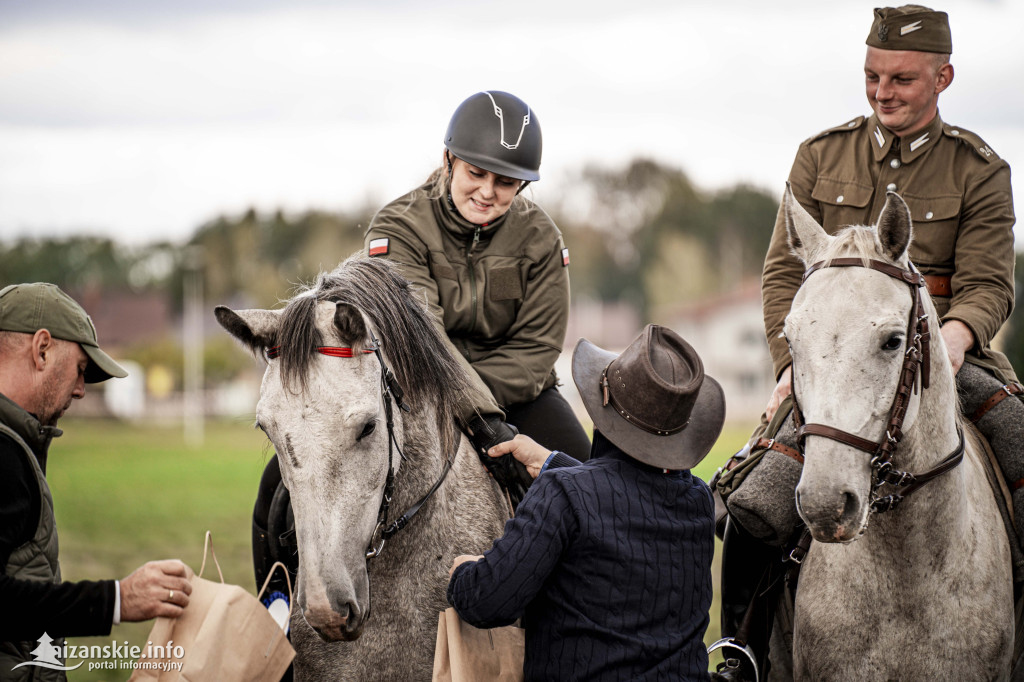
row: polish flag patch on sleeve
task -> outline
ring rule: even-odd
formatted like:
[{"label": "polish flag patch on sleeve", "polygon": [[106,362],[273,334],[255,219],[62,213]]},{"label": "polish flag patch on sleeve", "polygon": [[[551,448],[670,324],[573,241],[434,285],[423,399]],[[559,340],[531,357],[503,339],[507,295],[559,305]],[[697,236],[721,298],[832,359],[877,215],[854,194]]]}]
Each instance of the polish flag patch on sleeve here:
[{"label": "polish flag patch on sleeve", "polygon": [[562,257],[562,261],[563,267],[567,267],[570,262],[569,252],[568,248],[563,248],[561,252]]},{"label": "polish flag patch on sleeve", "polygon": [[389,252],[389,238],[379,238],[371,240],[369,244],[368,255],[371,256],[378,256],[387,255]]}]

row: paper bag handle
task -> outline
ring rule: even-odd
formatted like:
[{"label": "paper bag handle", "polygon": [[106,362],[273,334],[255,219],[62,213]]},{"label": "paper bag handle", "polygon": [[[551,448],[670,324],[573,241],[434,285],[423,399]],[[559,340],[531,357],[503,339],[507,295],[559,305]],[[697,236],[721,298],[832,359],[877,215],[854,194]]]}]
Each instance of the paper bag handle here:
[{"label": "paper bag handle", "polygon": [[224,577],[213,547],[212,536],[212,532],[207,529],[204,544],[204,551],[202,564],[199,572],[198,577],[202,577],[206,565],[207,557],[207,551],[209,551],[213,558],[213,561],[217,568],[221,583],[225,582]]},{"label": "paper bag handle", "polygon": [[278,568],[283,569],[288,589],[289,607],[289,618],[291,615],[293,596],[293,592],[290,577],[290,573],[285,565],[281,562],[277,561],[272,566],[257,596],[258,600],[262,598],[268,587],[271,579]]},{"label": "paper bag handle", "polygon": [[288,615],[286,623],[290,623],[293,611],[293,603],[294,601],[289,569],[281,562],[277,560],[272,566],[257,596],[257,600],[261,600],[269,585],[271,579],[279,566],[284,572],[288,589]]}]

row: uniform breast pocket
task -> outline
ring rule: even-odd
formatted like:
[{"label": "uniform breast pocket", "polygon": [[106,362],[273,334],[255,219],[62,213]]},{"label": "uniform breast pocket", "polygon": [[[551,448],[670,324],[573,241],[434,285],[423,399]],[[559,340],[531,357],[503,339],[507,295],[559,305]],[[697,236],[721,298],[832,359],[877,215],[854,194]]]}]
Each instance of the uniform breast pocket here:
[{"label": "uniform breast pocket", "polygon": [[902,196],[910,209],[913,228],[913,239],[910,249],[911,259],[918,265],[953,266],[960,219],[961,199],[959,195],[926,196],[906,194]]},{"label": "uniform breast pocket", "polygon": [[521,273],[517,267],[496,267],[491,270],[488,277],[488,296],[491,301],[506,301],[522,299],[524,293]]},{"label": "uniform breast pocket", "polygon": [[823,177],[818,177],[811,196],[818,204],[821,209],[821,223],[828,233],[834,233],[844,226],[865,224],[868,220],[869,205],[873,191],[873,187],[846,180]]}]

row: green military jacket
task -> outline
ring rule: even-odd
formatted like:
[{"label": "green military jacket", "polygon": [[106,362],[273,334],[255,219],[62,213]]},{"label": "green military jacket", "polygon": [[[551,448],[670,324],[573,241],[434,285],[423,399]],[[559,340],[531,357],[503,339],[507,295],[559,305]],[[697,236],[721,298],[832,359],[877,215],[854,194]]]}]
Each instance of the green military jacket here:
[{"label": "green military jacket", "polygon": [[462,417],[468,421],[475,414],[500,414],[502,407],[532,401],[545,389],[557,384],[553,366],[562,349],[567,328],[569,299],[568,258],[559,230],[541,208],[519,196],[507,214],[485,226],[474,225],[458,215],[433,181],[388,204],[375,215],[364,237],[368,256],[386,257],[398,263],[404,276],[419,290],[453,351],[467,369],[476,390],[464,406]]},{"label": "green military jacket", "polygon": [[[1006,357],[988,348],[991,340],[1010,314],[1014,301],[1014,215],[1009,167],[977,134],[943,122],[938,115],[924,130],[900,140],[872,117],[859,117],[802,142],[788,179],[795,197],[830,235],[844,226],[875,224],[885,203],[887,190],[897,192],[909,206],[914,230],[909,256],[924,275],[951,275],[951,297],[933,297],[941,320],[960,320],[972,330],[976,343],[967,358],[992,369],[1005,381],[1013,380],[1013,371]],[[780,210],[764,265],[762,291],[765,327],[776,376],[791,362],[786,341],[779,336],[805,268],[790,251],[784,218]]]}]

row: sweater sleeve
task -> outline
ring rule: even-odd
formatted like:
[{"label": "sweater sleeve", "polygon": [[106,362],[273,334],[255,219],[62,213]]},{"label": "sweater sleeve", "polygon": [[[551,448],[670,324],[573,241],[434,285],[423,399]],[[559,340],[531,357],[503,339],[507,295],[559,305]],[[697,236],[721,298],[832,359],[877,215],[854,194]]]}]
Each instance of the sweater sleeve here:
[{"label": "sweater sleeve", "polygon": [[112,629],[115,598],[115,580],[52,583],[32,580],[22,580],[3,575],[0,578],[0,602],[4,605],[3,616],[0,620],[0,641],[29,641],[37,639],[44,631],[51,636],[107,636]]},{"label": "sweater sleeve", "polygon": [[527,605],[535,598],[560,560],[562,554],[577,530],[577,522],[559,476],[548,475],[536,480],[519,506],[515,517],[506,523],[504,533],[478,561],[465,563],[456,568],[448,584],[447,598],[463,620],[477,627],[486,628],[507,625],[522,617]]}]

